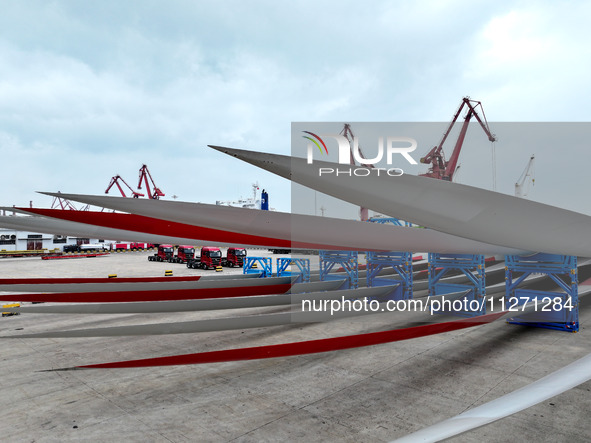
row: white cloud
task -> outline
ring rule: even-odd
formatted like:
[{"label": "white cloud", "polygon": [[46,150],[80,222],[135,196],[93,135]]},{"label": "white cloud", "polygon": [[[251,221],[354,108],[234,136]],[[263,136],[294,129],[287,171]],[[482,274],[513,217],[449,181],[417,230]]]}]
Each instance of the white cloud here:
[{"label": "white cloud", "polygon": [[[470,95],[483,102],[490,120],[587,119],[589,32],[585,22],[589,7],[583,2],[571,3],[568,11],[551,4],[502,2],[484,6],[461,0],[423,3],[357,2],[321,3],[224,2],[220,4],[177,0],[166,4],[142,1],[83,3],[67,1],[29,1],[4,1],[0,25],[0,127],[4,135],[0,143],[0,155],[16,154],[28,176],[8,183],[2,204],[23,203],[41,198],[31,192],[38,189],[102,193],[112,175],[119,173],[135,186],[140,165],[147,162],[157,182],[167,194],[198,201],[227,200],[249,194],[250,182],[258,181],[280,200],[289,193],[289,183],[205,148],[208,143],[289,153],[291,121],[449,120],[462,96]],[[27,161],[33,151],[41,161]],[[58,171],[68,166],[67,176]],[[203,183],[215,183],[214,190]]]},{"label": "white cloud", "polygon": [[536,2],[527,2],[519,7],[493,17],[479,34],[474,49],[474,56],[465,77],[468,82],[480,84],[481,94],[488,97],[489,107],[501,115],[498,119],[533,121],[537,120],[582,121],[589,120],[591,113],[583,106],[590,89],[584,80],[591,74],[591,50],[587,44],[591,36],[591,31],[583,18],[591,12],[589,5],[585,2],[576,2],[567,4],[547,4],[542,7]]}]

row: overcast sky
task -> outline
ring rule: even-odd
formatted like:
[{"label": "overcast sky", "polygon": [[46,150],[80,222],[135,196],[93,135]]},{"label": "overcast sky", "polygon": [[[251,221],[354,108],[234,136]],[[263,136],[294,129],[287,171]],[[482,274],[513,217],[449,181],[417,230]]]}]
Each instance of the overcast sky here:
[{"label": "overcast sky", "polygon": [[[166,198],[213,203],[251,195],[251,183],[256,181],[270,192],[271,207],[289,211],[290,183],[205,147],[213,144],[291,154],[291,121],[335,121],[449,121],[464,95],[482,101],[489,122],[591,121],[591,48],[591,2],[500,1],[487,3],[464,0],[405,2],[302,1],[282,2],[260,1],[66,1],[2,0],[0,18],[0,152],[2,160],[3,189],[0,205],[50,206],[52,199],[34,193],[38,190],[102,194],[114,174],[120,174],[136,188],[139,168],[145,162]],[[530,198],[591,213],[587,206],[577,206],[590,187],[585,157],[589,139],[537,153],[534,143],[511,154],[512,167],[497,163],[499,190],[509,193],[532,152],[537,154],[536,185]],[[491,176],[490,150],[483,157],[465,148],[459,182],[487,187],[478,177]],[[503,153],[503,134],[491,127],[499,137],[496,150]],[[498,156],[498,162],[507,162],[507,152]],[[554,167],[559,151],[561,168]]]}]

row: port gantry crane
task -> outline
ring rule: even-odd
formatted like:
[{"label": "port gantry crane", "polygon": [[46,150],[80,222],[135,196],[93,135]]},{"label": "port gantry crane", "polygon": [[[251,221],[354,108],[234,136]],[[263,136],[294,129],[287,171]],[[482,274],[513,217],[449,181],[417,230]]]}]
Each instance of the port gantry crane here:
[{"label": "port gantry crane", "polygon": [[[356,162],[353,153],[354,142],[355,136],[351,128],[351,124],[345,123],[340,135],[343,135],[348,141],[351,149],[350,152],[350,164],[354,166],[356,165]],[[360,221],[369,221],[369,209],[362,207],[360,207]],[[365,159],[361,147],[357,146],[360,156]],[[375,168],[374,164],[364,163],[367,167],[371,168]]]},{"label": "port gantry crane", "polygon": [[116,176],[112,177],[111,181],[108,187],[105,191],[105,194],[108,194],[109,191],[115,184],[123,197],[127,197],[123,189],[119,183],[119,181],[123,182],[124,185],[131,191],[133,199],[134,198],[144,197],[144,194],[134,191],[121,176],[117,174]]},{"label": "port gantry crane", "polygon": [[528,195],[530,183],[533,186],[535,183],[535,179],[534,166],[535,156],[533,153],[530,158],[526,167],[518,180],[515,184],[515,197],[525,197]]},{"label": "port gantry crane", "polygon": [[[144,181],[149,200],[150,199],[158,199],[165,195],[156,185],[145,163],[139,170],[139,180],[138,189],[141,189],[142,181]],[[152,184],[153,192],[150,189],[148,178]]]},{"label": "port gantry crane", "polygon": [[51,209],[71,210],[77,211],[80,210],[87,210],[89,209],[89,205],[84,206],[82,209],[79,209],[75,206],[68,200],[64,198],[57,196],[52,199]]},{"label": "port gantry crane", "polygon": [[[418,175],[449,181],[453,181],[454,175],[457,169],[457,165],[461,149],[463,144],[470,120],[474,117],[479,123],[491,142],[495,142],[497,139],[495,135],[491,133],[480,101],[471,100],[470,97],[464,97],[461,104],[439,144],[431,149],[425,156],[420,159],[420,163],[430,164],[428,172]],[[467,107],[467,112],[457,141],[449,160],[446,161],[443,150],[443,146],[447,138],[454,126],[464,107]],[[476,108],[479,107],[482,113],[482,119],[478,114]]]}]

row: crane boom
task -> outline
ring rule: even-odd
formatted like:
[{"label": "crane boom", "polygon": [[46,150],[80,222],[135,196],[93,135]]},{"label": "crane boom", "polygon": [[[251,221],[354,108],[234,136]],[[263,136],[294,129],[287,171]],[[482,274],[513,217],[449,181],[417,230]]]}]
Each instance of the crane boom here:
[{"label": "crane boom", "polygon": [[[356,165],[356,163],[353,154],[353,149],[355,142],[355,137],[350,125],[351,124],[345,123],[343,129],[340,133],[342,135],[349,141],[350,151],[350,165]],[[360,207],[360,221],[369,221],[369,212],[368,208]],[[361,158],[366,159],[361,149],[361,147],[357,146],[359,153]],[[366,165],[370,168],[374,168],[376,167],[372,164],[367,163]]]},{"label": "crane boom", "polygon": [[[147,165],[143,164],[139,171],[139,178],[138,189],[142,189],[141,188],[143,180],[145,183],[146,190],[148,194],[148,199],[158,199],[165,195],[156,185],[148,169]],[[152,185],[153,193],[151,190],[149,184],[148,177]]]},{"label": "crane boom", "polygon": [[[351,124],[345,123],[343,129],[339,134],[342,135],[349,141],[350,149],[351,147],[350,154],[350,165],[356,165],[356,163],[353,154],[353,149],[355,142],[355,136],[351,128]],[[357,146],[358,151],[361,158],[365,159],[365,156],[362,151],[360,146]],[[362,163],[371,168],[375,168],[374,164]]]},{"label": "crane boom", "polygon": [[78,209],[68,200],[57,196],[53,198],[51,208],[53,209],[57,209],[59,205],[62,210],[73,210],[77,211]]},{"label": "crane boom", "polygon": [[[461,150],[470,121],[474,116],[488,137],[489,141],[493,142],[497,139],[491,132],[487,122],[481,102],[472,100],[468,97],[464,97],[450,124],[444,134],[439,144],[431,149],[425,156],[420,159],[421,163],[430,164],[429,172],[419,175],[445,180],[452,181],[456,170],[459,157]],[[457,141],[449,160],[446,162],[443,150],[443,146],[465,106],[468,109]],[[479,106],[482,113],[482,118],[476,111]]]},{"label": "crane boom", "polygon": [[109,185],[105,191],[105,194],[108,194],[109,190],[115,185],[119,190],[121,194],[123,197],[127,197],[123,189],[119,183],[119,181],[122,181],[132,193],[133,198],[138,198],[142,196],[144,196],[144,194],[134,191],[131,187],[121,176],[117,174],[116,176],[112,177],[111,181]]},{"label": "crane boom", "polygon": [[[526,197],[528,193],[529,189],[529,182],[533,185],[535,184],[534,166],[535,156],[536,155],[532,154],[526,167],[522,173],[518,180],[515,184],[515,196],[520,197]],[[531,180],[530,182],[528,178]]]}]

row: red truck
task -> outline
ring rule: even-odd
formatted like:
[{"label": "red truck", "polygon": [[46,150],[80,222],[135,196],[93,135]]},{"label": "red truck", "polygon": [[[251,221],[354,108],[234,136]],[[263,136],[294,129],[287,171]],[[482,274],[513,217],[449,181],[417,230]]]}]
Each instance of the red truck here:
[{"label": "red truck", "polygon": [[242,248],[232,247],[228,248],[226,257],[222,259],[221,266],[232,267],[243,267],[245,258],[247,254],[246,249]]},{"label": "red truck", "polygon": [[182,245],[177,248],[177,254],[171,257],[168,261],[171,263],[186,263],[190,260],[193,260],[195,256],[195,248],[192,246]]},{"label": "red truck", "polygon": [[149,249],[154,247],[154,245],[150,243],[140,242],[133,242],[129,244],[129,249],[134,250],[138,250]]},{"label": "red truck", "polygon": [[160,261],[158,262],[168,261],[173,256],[174,252],[174,246],[169,244],[162,244],[158,246],[157,254],[152,255],[148,256],[148,261]]},{"label": "red truck", "polygon": [[121,242],[115,242],[111,244],[111,247],[112,251],[122,251],[130,249],[129,247],[129,243]]},{"label": "red truck", "polygon": [[187,261],[187,267],[190,268],[215,269],[216,267],[221,265],[222,254],[220,249],[216,247],[201,247],[200,257],[195,257],[194,259]]}]

